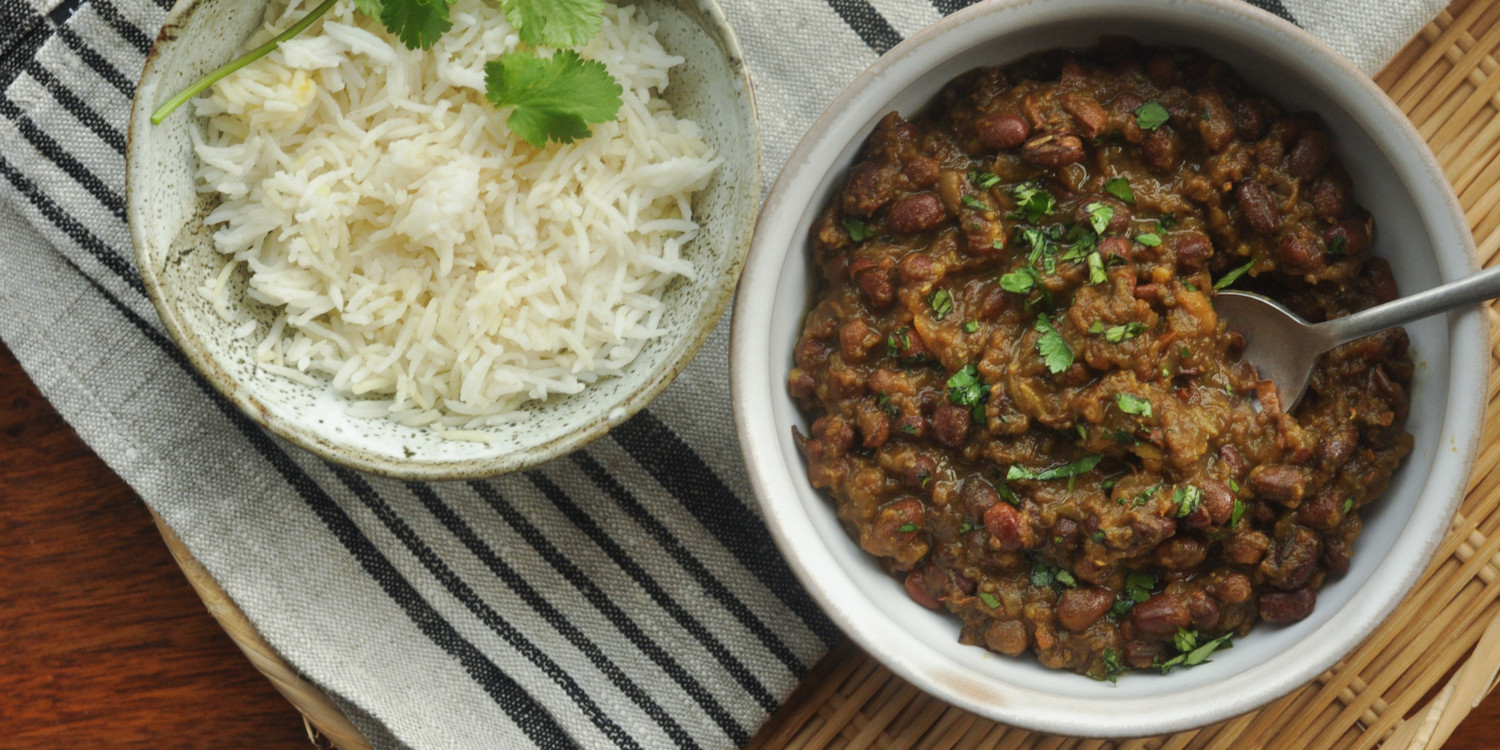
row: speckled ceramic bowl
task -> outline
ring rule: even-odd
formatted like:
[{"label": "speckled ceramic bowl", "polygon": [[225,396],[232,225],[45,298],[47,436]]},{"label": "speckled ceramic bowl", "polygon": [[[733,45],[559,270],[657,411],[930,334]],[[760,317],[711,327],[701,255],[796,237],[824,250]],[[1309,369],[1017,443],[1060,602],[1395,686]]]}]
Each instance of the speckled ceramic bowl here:
[{"label": "speckled ceramic bowl", "polygon": [[[667,50],[687,60],[673,72],[666,96],[678,115],[696,120],[724,163],[693,203],[702,233],[682,251],[698,265],[697,281],[678,280],[667,291],[662,326],[668,333],[648,344],[624,375],[595,383],[580,394],[528,405],[524,421],[489,429],[495,443],[443,440],[429,431],[385,421],[347,417],[347,399],[326,388],[312,388],[255,368],[251,354],[258,336],[240,340],[194,289],[223,263],[202,221],[216,201],[194,191],[196,163],[188,131],[201,126],[184,107],[157,127],[149,122],[150,111],[185,86],[238,54],[241,44],[260,23],[266,2],[246,0],[182,0],[170,14],[149,57],[134,101],[127,153],[128,218],[141,274],[168,332],[205,377],[248,416],[284,438],[339,464],[399,478],[452,479],[483,477],[521,469],[579,448],[642,409],[683,369],[712,330],[734,290],[750,239],[760,195],[759,135],[751,89],[740,46],[715,0],[638,0],[634,3],[658,24],[657,36]],[[244,271],[231,284],[232,296],[266,326],[274,316],[269,309],[243,302]]]},{"label": "speckled ceramic bowl", "polygon": [[1012,659],[958,643],[958,618],[918,606],[840,527],[831,501],[811,488],[791,430],[808,428],[785,387],[812,282],[807,260],[809,230],[879,118],[893,109],[909,115],[927,104],[945,83],[970,68],[1007,63],[1035,50],[1093,45],[1101,34],[1126,34],[1153,44],[1194,46],[1231,63],[1242,77],[1295,109],[1315,110],[1330,124],[1339,157],[1355,180],[1357,198],[1378,220],[1376,252],[1390,262],[1402,291],[1409,293],[1469,274],[1477,266],[1466,220],[1423,139],[1371,81],[1309,34],[1236,0],[1032,0],[981,4],[952,16],[893,49],[853,83],[826,111],[794,153],[769,194],[736,302],[732,350],[732,382],[738,434],[764,515],[788,561],[826,612],[870,653],[917,686],[949,702],[1008,724],[1069,735],[1138,737],[1191,728],[1249,711],[1316,677],[1359,643],[1394,609],[1431,558],[1463,493],[1480,433],[1489,358],[1484,317],[1478,307],[1408,325],[1417,364],[1408,423],[1416,448],[1368,515],[1346,576],[1329,578],[1310,617],[1288,626],[1260,625],[1203,665],[1164,676],[1131,672],[1112,684],[1043,668],[1032,658]]}]

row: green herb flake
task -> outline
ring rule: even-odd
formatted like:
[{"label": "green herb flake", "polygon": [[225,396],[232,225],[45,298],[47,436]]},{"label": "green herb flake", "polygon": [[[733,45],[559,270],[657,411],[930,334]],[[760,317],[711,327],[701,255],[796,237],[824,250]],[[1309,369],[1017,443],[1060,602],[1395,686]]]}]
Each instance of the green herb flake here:
[{"label": "green herb flake", "polygon": [[1138,397],[1132,394],[1120,392],[1116,394],[1116,404],[1123,413],[1149,418],[1153,416],[1152,404],[1149,400]]},{"label": "green herb flake", "polygon": [[841,222],[853,242],[863,242],[873,237],[874,233],[864,222],[858,219],[850,217],[844,217]]},{"label": "green herb flake", "polygon": [[1088,255],[1087,260],[1089,271],[1089,278],[1090,284],[1099,284],[1105,282],[1107,278],[1102,257],[1099,252],[1093,252]]},{"label": "green herb flake", "polygon": [[[501,5],[510,24],[516,31],[521,41],[532,46],[560,48],[582,45],[595,36],[602,25],[603,0],[505,0]],[[409,0],[404,4],[422,5],[427,3]]]},{"label": "green herb flake", "polygon": [[1123,505],[1127,499],[1131,500],[1130,507],[1139,507],[1148,503],[1164,485],[1162,483],[1158,483],[1143,491],[1133,498],[1122,497],[1116,502]]},{"label": "green herb flake", "polygon": [[962,329],[965,334],[972,334],[978,331],[979,327],[979,324],[977,320],[969,320],[963,324]]},{"label": "green herb flake", "polygon": [[906,523],[899,527],[897,531],[904,533],[910,533],[920,530],[920,526],[914,523]]},{"label": "green herb flake", "polygon": [[1152,100],[1143,104],[1134,111],[1137,123],[1141,128],[1148,130],[1155,130],[1170,120],[1170,114],[1158,101]]},{"label": "green herb flake", "polygon": [[929,304],[934,314],[934,318],[940,321],[946,318],[952,311],[953,306],[950,293],[946,289],[940,288],[929,297]]},{"label": "green herb flake", "polygon": [[1180,485],[1174,490],[1172,501],[1177,510],[1176,517],[1183,518],[1191,514],[1201,505],[1203,494],[1202,490],[1194,485]]},{"label": "green herb flake", "polygon": [[1217,650],[1232,648],[1230,641],[1233,634],[1231,631],[1200,645],[1196,645],[1198,638],[1195,634],[1192,641],[1196,646],[1159,665],[1162,675],[1167,674],[1173,669],[1179,666],[1188,667],[1196,666],[1209,661],[1208,657]]},{"label": "green herb flake", "polygon": [[507,53],[485,65],[487,99],[496,106],[513,110],[506,121],[510,130],[536,148],[542,148],[548,140],[568,143],[591,136],[588,124],[615,120],[621,104],[622,88],[609,74],[603,63],[581,58],[574,50],[562,50],[544,58],[532,51],[516,51]]},{"label": "green herb flake", "polygon": [[1027,182],[1019,184],[1012,188],[1012,194],[1016,201],[1018,208],[1014,216],[1018,218],[1023,218],[1030,223],[1036,223],[1041,217],[1052,214],[1056,205],[1054,197],[1036,182]]},{"label": "green herb flake", "polygon": [[1147,232],[1135,235],[1134,240],[1141,245],[1152,247],[1156,247],[1160,245],[1162,241],[1160,235],[1153,232]]},{"label": "green herb flake", "polygon": [[1197,287],[1192,283],[1188,281],[1183,281],[1182,283],[1185,288],[1190,291],[1195,292],[1199,291]]},{"label": "green herb flake", "polygon": [[962,197],[961,201],[964,206],[977,211],[984,211],[989,209],[989,207],[972,195],[967,194]]},{"label": "green herb flake", "polygon": [[1028,293],[1035,287],[1035,272],[1028,267],[1001,275],[1000,286],[1006,291],[1014,293]]},{"label": "green herb flake", "polygon": [[[361,11],[381,21],[388,31],[400,38],[408,49],[427,49],[452,27],[447,0],[356,0],[356,7]],[[597,33],[601,20],[602,6],[595,10],[592,20],[593,30]],[[587,37],[579,41],[555,46],[572,46],[587,41]]]},{"label": "green herb flake", "polygon": [[1102,531],[1099,531],[1094,533],[1091,537],[1092,541],[1096,543],[1103,543],[1106,538],[1106,533]]},{"label": "green herb flake", "polygon": [[950,403],[977,409],[981,408],[989,392],[989,386],[981,381],[978,374],[976,365],[971,363],[953,374],[947,382],[947,398]]},{"label": "green herb flake", "polygon": [[1241,487],[1235,479],[1231,478],[1227,480],[1229,486],[1233,492],[1238,493],[1241,491]]},{"label": "green herb flake", "polygon": [[1353,509],[1354,499],[1351,495],[1350,497],[1346,497],[1341,506],[1342,512],[1347,515]]},{"label": "green herb flake", "polygon": [[959,526],[958,532],[961,534],[967,533],[971,531],[975,528],[975,524],[971,521],[965,521]]},{"label": "green herb flake", "polygon": [[1104,189],[1113,196],[1128,204],[1134,204],[1135,200],[1132,189],[1127,178],[1122,177],[1119,177],[1107,180],[1104,184]]},{"label": "green herb flake", "polygon": [[1093,454],[1084,457],[1078,460],[1038,472],[1026,468],[1019,465],[1010,465],[1006,475],[1006,480],[1018,480],[1047,481],[1078,476],[1094,469],[1103,460],[1103,455]]},{"label": "green herb flake", "polygon": [[1343,255],[1347,254],[1347,238],[1341,235],[1334,238],[1328,245],[1328,253],[1335,255]]},{"label": "green herb flake", "polygon": [[976,188],[986,190],[992,188],[1001,181],[1000,177],[990,172],[978,171],[969,172],[969,180]]},{"label": "green herb flake", "polygon": [[980,592],[979,597],[984,604],[991,609],[996,609],[1000,607],[1000,600],[995,595],[988,592]]},{"label": "green herb flake", "polygon": [[1245,504],[1237,498],[1233,502],[1233,510],[1229,525],[1230,528],[1236,528],[1243,517],[1246,510]]},{"label": "green herb flake", "polygon": [[1114,214],[1114,209],[1110,206],[1101,202],[1093,202],[1085,205],[1085,210],[1089,217],[1089,222],[1096,234],[1103,235],[1112,219]]},{"label": "green herb flake", "polygon": [[1042,335],[1037,340],[1037,350],[1042,357],[1046,366],[1051,373],[1056,374],[1068,369],[1074,363],[1074,352],[1063,337],[1054,327],[1046,314],[1041,314],[1036,323],[1035,330]]},{"label": "green herb flake", "polygon": [[886,342],[888,356],[896,357],[900,356],[905,352],[910,349],[909,327],[903,326],[888,335]]},{"label": "green herb flake", "polygon": [[1134,338],[1145,331],[1145,324],[1138,322],[1132,322],[1122,325],[1111,326],[1103,330],[1106,341],[1110,343],[1119,343]]},{"label": "green herb flake", "polygon": [[1121,662],[1117,651],[1111,647],[1105,647],[1101,653],[1103,674],[1094,678],[1116,684],[1119,676],[1125,672],[1125,667]]},{"label": "green herb flake", "polygon": [[1253,258],[1243,265],[1232,269],[1214,283],[1213,287],[1215,291],[1221,290],[1229,286],[1234,283],[1254,266],[1259,258]]}]

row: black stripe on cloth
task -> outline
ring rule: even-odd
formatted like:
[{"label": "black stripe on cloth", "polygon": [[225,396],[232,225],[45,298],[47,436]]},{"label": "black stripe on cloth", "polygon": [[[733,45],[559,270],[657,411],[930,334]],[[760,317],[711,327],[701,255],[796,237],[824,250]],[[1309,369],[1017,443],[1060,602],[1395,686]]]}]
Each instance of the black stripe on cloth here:
[{"label": "black stripe on cloth", "polygon": [[21,111],[7,96],[0,94],[0,115],[11,121],[26,140],[39,153],[82,187],[122,223],[126,219],[124,198],[116,193]]},{"label": "black stripe on cloth", "polygon": [[1293,24],[1297,24],[1296,20],[1285,6],[1281,0],[1246,0],[1244,1],[1253,6],[1269,12]]},{"label": "black stripe on cloth", "polygon": [[799,679],[805,677],[809,670],[776,634],[710,571],[656,518],[623,486],[612,476],[586,451],[578,451],[569,456],[596,485],[600,488],[639,525],[715,600],[724,607]]},{"label": "black stripe on cloth", "polygon": [[134,85],[131,80],[114,67],[67,26],[60,26],[55,29],[58,37],[91,69],[107,81],[128,99],[134,98]]},{"label": "black stripe on cloth", "polygon": [[944,15],[948,15],[968,7],[979,0],[931,0],[933,7],[939,12]]},{"label": "black stripe on cloth", "polygon": [[148,34],[124,18],[109,0],[90,0],[90,7],[112,28],[124,39],[143,55],[148,54],[152,46],[152,39]]},{"label": "black stripe on cloth", "polygon": [[0,27],[6,30],[0,38],[0,91],[4,91],[25,66],[28,61],[32,60],[50,35],[50,29],[45,20],[35,14],[25,2],[11,2],[0,0]]},{"label": "black stripe on cloth", "polygon": [[825,0],[829,5],[862,40],[878,55],[884,53],[902,41],[902,37],[878,11],[866,0]]},{"label": "black stripe on cloth", "polygon": [[[680,748],[699,748],[695,740],[643,690],[547,599],[539,594],[530,584],[478,537],[468,525],[440,500],[430,486],[422,483],[410,483],[409,488],[437,519],[477,558],[593,663],[617,688],[657,722]],[[542,557],[542,546],[555,555],[557,551],[486,482],[469,482],[470,488],[505,520]]]},{"label": "black stripe on cloth", "polygon": [[452,657],[534,743],[543,748],[574,748],[578,746],[547,711],[523,688],[458,633],[412,586],[336,503],[302,468],[277,446],[267,433],[251,422],[204,380],[169,339],[66,257],[62,259],[94,288],[111,306],[191,377],[194,383],[302,499],[383,591],[395,602],[424,635]]},{"label": "black stripe on cloth", "polygon": [[144,285],[129,262],[98,238],[48,197],[40,192],[32,182],[6,160],[0,156],[0,174],[50,222],[88,253],[92,257],[142,296],[146,295]]},{"label": "black stripe on cloth", "polygon": [[60,25],[67,22],[72,16],[82,5],[85,0],[64,0],[47,13],[47,18],[54,24]]},{"label": "black stripe on cloth", "polygon": [[822,612],[796,579],[777,549],[764,522],[745,506],[691,447],[648,410],[644,410],[608,434],[665,488],[751,572],[830,647],[841,640],[842,634]]},{"label": "black stripe on cloth", "polygon": [[92,131],[105,143],[118,153],[123,155],[126,145],[126,140],[123,134],[111,126],[71,90],[64,85],[44,66],[33,59],[25,69],[26,74],[35,80],[59,102],[71,114]]},{"label": "black stripe on cloth", "polygon": [[[572,524],[590,538],[612,561],[644,590],[659,607],[699,642],[740,685],[751,696],[769,713],[774,713],[779,706],[778,701],[732,652],[695,617],[681,606],[662,586],[560,488],[541,472],[531,471],[525,475]],[[736,740],[742,744],[749,741],[747,736],[744,741]]]}]

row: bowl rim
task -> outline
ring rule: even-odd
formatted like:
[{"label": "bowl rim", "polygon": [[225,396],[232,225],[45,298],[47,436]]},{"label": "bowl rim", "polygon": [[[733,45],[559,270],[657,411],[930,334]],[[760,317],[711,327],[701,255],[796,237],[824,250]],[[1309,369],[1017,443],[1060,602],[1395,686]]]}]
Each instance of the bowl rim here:
[{"label": "bowl rim", "polygon": [[[710,281],[714,285],[692,323],[692,331],[673,342],[665,362],[649,380],[606,409],[607,416],[587,426],[542,443],[488,457],[426,460],[385,456],[357,446],[329,441],[271,408],[219,366],[171,301],[178,296],[167,289],[146,249],[144,219],[137,186],[142,174],[133,167],[141,157],[158,93],[159,63],[166,49],[180,40],[182,31],[203,4],[222,0],[178,0],[166,17],[146,59],[132,99],[126,137],[126,214],[136,265],[148,296],[172,341],[209,384],[252,421],[284,439],[330,462],[379,476],[401,480],[428,481],[484,479],[527,469],[584,447],[645,408],[691,363],[728,308],[751,247],[764,174],[762,138],[757,103],[745,54],[719,0],[663,0],[675,6],[696,7],[709,28],[705,28],[736,75],[752,133],[750,175],[744,180],[750,193],[736,209],[730,236],[745,238],[728,251],[726,266]],[[191,116],[184,108],[171,116]],[[636,0],[621,0],[622,5],[636,5]]]},{"label": "bowl rim", "polygon": [[[1447,472],[1429,471],[1422,494],[1436,488],[1445,501],[1440,524],[1431,524],[1417,561],[1384,577],[1378,601],[1352,600],[1299,644],[1298,661],[1276,674],[1255,668],[1260,684],[1226,698],[1209,695],[1209,701],[1169,701],[1175,694],[1100,699],[1062,695],[934,665],[923,657],[936,654],[918,639],[895,640],[911,633],[892,620],[850,582],[813,527],[797,493],[807,477],[785,461],[771,408],[780,376],[768,378],[769,320],[783,266],[800,256],[801,239],[766,239],[775,224],[795,226],[808,210],[806,195],[788,196],[794,185],[823,178],[806,169],[819,150],[839,152],[849,144],[827,136],[871,87],[887,76],[899,74],[901,86],[919,78],[930,68],[907,72],[901,62],[926,45],[951,37],[962,27],[984,17],[1010,12],[1044,0],[991,0],[954,13],[908,38],[874,62],[831,102],[795,148],[768,193],[736,299],[731,342],[731,388],[736,427],[750,482],[776,544],[805,587],[835,623],[879,661],[918,687],[966,710],[1012,725],[1052,733],[1100,737],[1141,736],[1191,729],[1256,709],[1306,683],[1345,656],[1377,628],[1414,585],[1430,561],[1463,497],[1479,444],[1489,376],[1488,322],[1479,305],[1449,315],[1450,362],[1461,363],[1467,346],[1484,355],[1481,367],[1451,367],[1443,430],[1463,439],[1452,457],[1434,456],[1434,468],[1447,459]],[[1469,226],[1450,184],[1418,131],[1371,79],[1310,33],[1269,13],[1234,0],[1078,1],[1067,7],[1090,6],[1092,10],[1199,6],[1194,13],[1221,12],[1268,35],[1281,37],[1282,46],[1266,53],[1284,57],[1296,45],[1374,105],[1369,112],[1349,112],[1359,122],[1389,126],[1387,135],[1374,139],[1407,144],[1424,188],[1437,193],[1427,232],[1457,230],[1465,273],[1477,270],[1479,263]],[[1037,20],[990,28],[992,34],[1016,33]],[[1383,565],[1361,587],[1361,593],[1387,571]],[[936,53],[939,64],[964,44]],[[1186,25],[1211,23],[1199,14]],[[1285,651],[1266,660],[1283,659]]]}]

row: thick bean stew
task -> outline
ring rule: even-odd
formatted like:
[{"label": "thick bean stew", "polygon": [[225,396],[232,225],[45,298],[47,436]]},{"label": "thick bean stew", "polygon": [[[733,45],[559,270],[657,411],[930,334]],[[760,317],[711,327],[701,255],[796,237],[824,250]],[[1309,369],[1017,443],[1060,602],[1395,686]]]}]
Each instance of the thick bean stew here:
[{"label": "thick bean stew", "polygon": [[1216,291],[1230,287],[1267,293],[1312,322],[1346,314],[1396,296],[1389,266],[1371,255],[1372,218],[1353,202],[1351,178],[1332,158],[1333,133],[1314,115],[1289,113],[1239,80],[1225,64],[1197,53],[1144,48],[1126,39],[1104,39],[1094,50],[1036,55],[1004,68],[975,70],[950,83],[929,109],[908,120],[893,112],[881,121],[812,232],[818,289],[795,352],[789,387],[812,423],[799,441],[813,485],[828,490],[849,533],[899,577],[915,602],[960,616],[963,641],[1016,657],[1031,650],[1043,665],[1112,680],[1124,670],[1194,666],[1260,621],[1289,624],[1310,614],[1325,577],[1346,572],[1364,508],[1379,498],[1413,441],[1403,429],[1412,367],[1405,331],[1394,330],[1346,345],[1322,358],[1304,400],[1289,414],[1238,354],[1244,343],[1214,313]]}]

